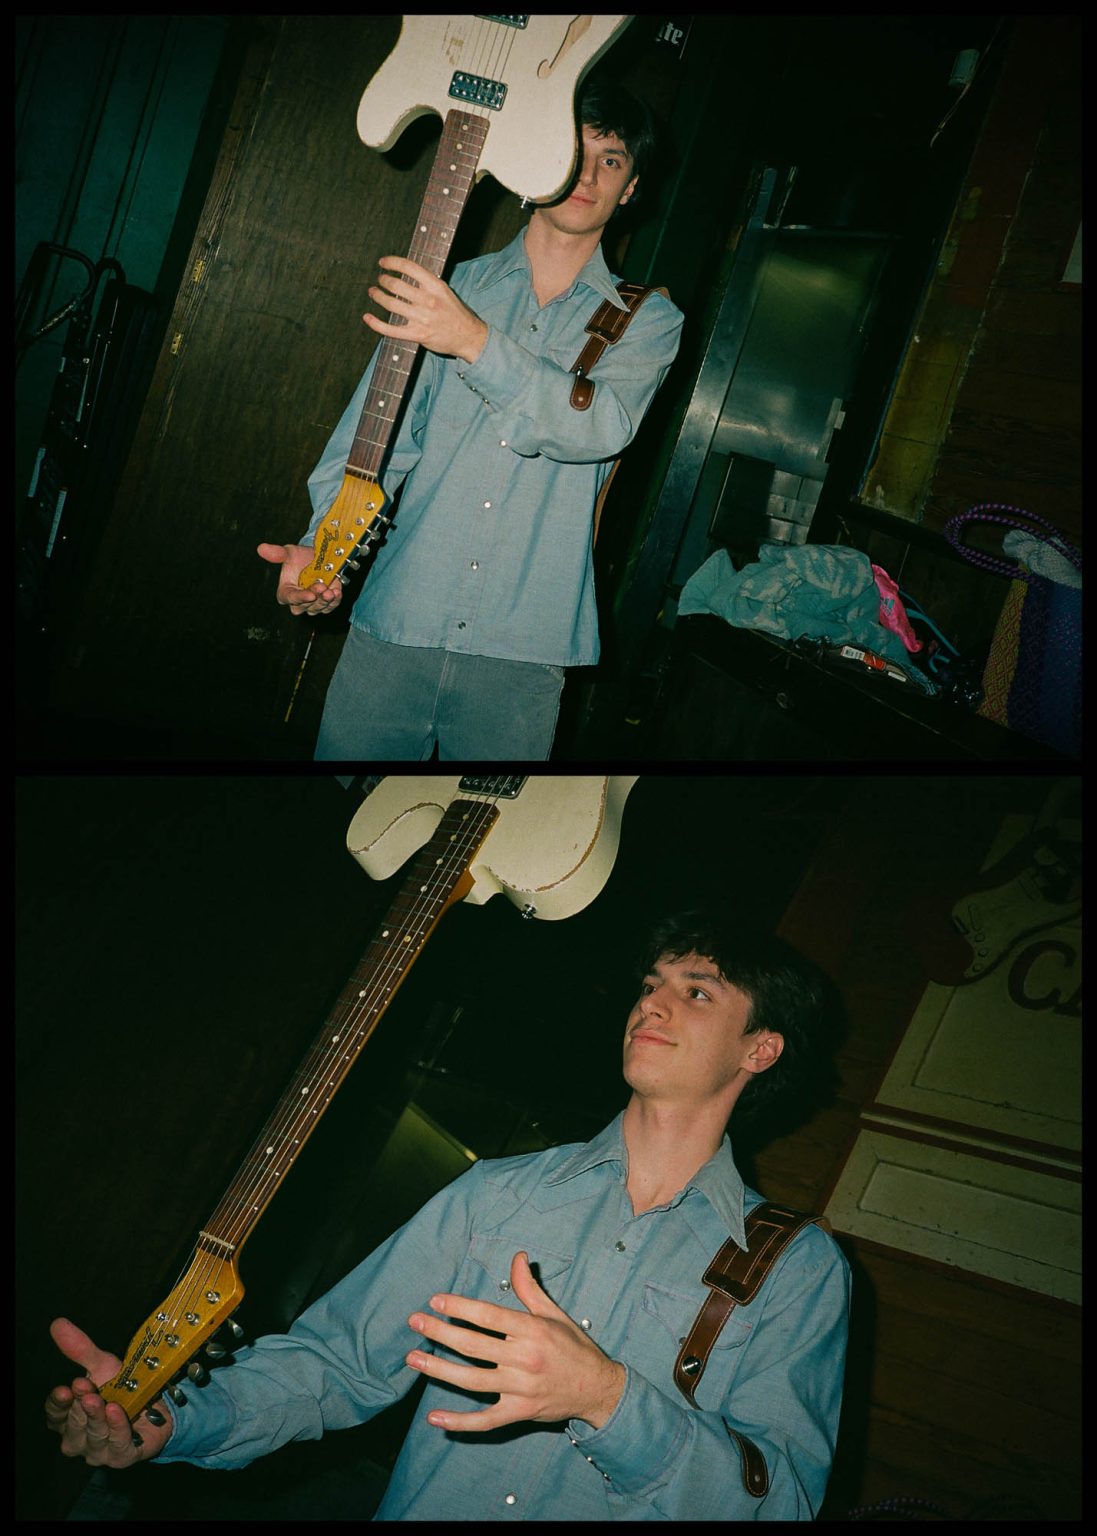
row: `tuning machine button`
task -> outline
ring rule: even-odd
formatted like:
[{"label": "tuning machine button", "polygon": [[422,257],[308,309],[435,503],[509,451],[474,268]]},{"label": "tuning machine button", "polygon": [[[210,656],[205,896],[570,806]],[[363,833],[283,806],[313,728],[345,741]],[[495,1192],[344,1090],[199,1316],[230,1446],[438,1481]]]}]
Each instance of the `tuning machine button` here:
[{"label": "tuning machine button", "polygon": [[202,1385],[208,1378],[208,1373],[205,1368],[199,1362],[194,1362],[187,1367],[187,1377],[196,1385]]},{"label": "tuning machine button", "polygon": [[228,1352],[225,1346],[215,1340],[211,1340],[205,1347],[205,1354],[212,1360],[219,1360],[225,1357]]},{"label": "tuning machine button", "polygon": [[163,1426],[167,1421],[166,1416],[157,1409],[150,1407],[145,1410],[146,1416],[151,1423],[156,1426]]},{"label": "tuning machine button", "polygon": [[187,1400],[186,1396],[178,1385],[170,1384],[166,1389],[166,1393],[177,1406],[182,1406],[186,1404]]}]

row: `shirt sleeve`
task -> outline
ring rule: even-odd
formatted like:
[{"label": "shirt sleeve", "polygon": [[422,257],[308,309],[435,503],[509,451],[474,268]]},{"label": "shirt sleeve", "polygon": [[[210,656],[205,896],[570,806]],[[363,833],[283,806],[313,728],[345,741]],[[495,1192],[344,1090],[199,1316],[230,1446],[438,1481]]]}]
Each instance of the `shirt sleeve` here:
[{"label": "shirt sleeve", "polygon": [[466,385],[498,413],[499,423],[515,453],[528,457],[538,455],[561,462],[588,463],[617,457],[634,437],[653,398],[677,353],[684,316],[662,295],[654,292],[641,304],[620,341],[607,347],[589,376],[595,385],[592,404],[584,411],[570,405],[573,357],[565,363],[535,355],[497,327],[490,325],[488,339],[475,363],[451,362]]},{"label": "shirt sleeve", "polygon": [[[377,363],[378,346],[308,480],[308,489],[313,512],[307,531],[299,542],[312,547],[316,528],[335,500],[341,486],[370,383]],[[391,501],[421,456],[420,439],[426,423],[440,359],[424,351],[419,360],[409,396],[384,463],[381,480],[386,497]]]},{"label": "shirt sleeve", "polygon": [[[626,1385],[612,1417],[598,1430],[576,1419],[567,1426],[574,1445],[604,1476],[610,1498],[619,1497],[622,1508],[638,1499],[648,1503],[666,1520],[810,1520],[816,1517],[825,1492],[838,1431],[849,1315],[849,1266],[831,1237],[810,1227],[783,1257],[751,1309],[762,1304],[729,1393],[718,1408],[704,1410],[670,1398],[628,1364]],[[746,1492],[737,1442],[729,1431],[747,1437],[763,1455],[769,1475],[769,1490],[760,1498]]]},{"label": "shirt sleeve", "polygon": [[239,1468],[289,1442],[320,1438],[326,1432],[363,1423],[404,1396],[421,1376],[405,1364],[406,1353],[421,1340],[408,1326],[407,1318],[419,1301],[424,1275],[438,1291],[452,1287],[469,1240],[473,1211],[484,1184],[478,1164],[433,1198],[411,1220],[296,1320],[286,1334],[264,1336],[253,1346],[239,1350],[232,1365],[215,1370],[201,1389],[188,1390],[186,1406],[167,1405],[174,1421],[173,1432],[157,1462],[186,1461],[209,1468]]}]

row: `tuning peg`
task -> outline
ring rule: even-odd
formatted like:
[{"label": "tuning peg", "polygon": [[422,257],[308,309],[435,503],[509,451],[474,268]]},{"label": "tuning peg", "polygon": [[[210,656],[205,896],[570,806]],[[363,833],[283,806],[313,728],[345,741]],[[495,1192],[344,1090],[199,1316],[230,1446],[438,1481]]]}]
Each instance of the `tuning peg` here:
[{"label": "tuning peg", "polygon": [[195,1362],[187,1367],[187,1377],[196,1385],[200,1385],[204,1383],[208,1376],[206,1369],[199,1362]]},{"label": "tuning peg", "polygon": [[225,1346],[215,1340],[211,1340],[205,1347],[205,1354],[212,1360],[219,1360],[225,1357],[228,1352]]},{"label": "tuning peg", "polygon": [[234,1320],[230,1319],[226,1324],[234,1339],[241,1340],[245,1337],[243,1328]]},{"label": "tuning peg", "polygon": [[167,1394],[177,1406],[182,1406],[186,1404],[187,1400],[186,1396],[178,1386],[171,1384],[166,1389]]},{"label": "tuning peg", "polygon": [[357,571],[360,567],[360,561],[349,559],[344,563],[346,568],[353,571]]},{"label": "tuning peg", "polygon": [[150,1407],[145,1410],[145,1415],[151,1423],[157,1426],[162,1426],[167,1422],[166,1416],[157,1409]]}]

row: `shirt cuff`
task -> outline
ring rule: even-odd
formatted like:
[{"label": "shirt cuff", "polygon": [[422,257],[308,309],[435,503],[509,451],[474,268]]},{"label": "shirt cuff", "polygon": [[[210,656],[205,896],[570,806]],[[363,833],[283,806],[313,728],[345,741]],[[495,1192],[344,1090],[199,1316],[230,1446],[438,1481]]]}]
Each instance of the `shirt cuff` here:
[{"label": "shirt cuff", "polygon": [[230,1405],[219,1391],[215,1394],[209,1394],[209,1383],[203,1390],[202,1404],[178,1409],[165,1398],[164,1403],[173,1426],[171,1436],[151,1464],[192,1461],[216,1451],[227,1438],[233,1427],[235,1416]]},{"label": "shirt cuff", "polygon": [[523,347],[494,326],[489,326],[488,337],[475,363],[469,364],[458,358],[456,365],[458,375],[468,387],[488,404],[500,408],[508,407],[532,384],[538,361]]},{"label": "shirt cuff", "polygon": [[619,1493],[638,1496],[666,1481],[682,1453],[688,1434],[688,1408],[678,1408],[633,1368],[626,1366],[626,1384],[616,1407],[604,1425],[596,1430],[581,1420],[571,1419],[565,1427],[570,1441]]}]

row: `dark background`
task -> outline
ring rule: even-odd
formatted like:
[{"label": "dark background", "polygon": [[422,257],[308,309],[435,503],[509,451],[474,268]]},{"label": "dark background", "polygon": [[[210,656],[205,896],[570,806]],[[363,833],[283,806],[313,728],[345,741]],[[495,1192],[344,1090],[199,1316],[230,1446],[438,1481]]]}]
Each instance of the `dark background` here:
[{"label": "dark background", "polygon": [[[344,838],[362,792],[327,776],[48,776],[18,782],[16,1443],[21,1518],[60,1518],[82,1492],[106,1502],[97,1518],[281,1518],[333,1482],[353,1519],[398,1448],[410,1402],[362,1429],[277,1453],[241,1474],[153,1467],[90,1482],[87,1468],[63,1461],[40,1416],[49,1385],[71,1376],[46,1334],[53,1315],[72,1316],[101,1344],[119,1349],[162,1296],[318,1028],[400,880],[373,883],[345,851]],[[583,912],[561,922],[525,921],[504,897],[448,912],[241,1258],[246,1297],[239,1317],[250,1334],[280,1328],[477,1156],[495,1156],[590,1137],[624,1105],[619,1041],[633,995],[636,941],[653,915],[719,899],[750,921],[775,926],[795,911],[792,937],[832,973],[852,1009],[837,1100],[802,1127],[743,1157],[744,1174],[769,1197],[819,1210],[866,1104],[926,982],[907,908],[918,892],[947,890],[977,865],[1002,815],[1038,809],[1050,781],[1032,777],[805,776],[776,772],[753,776],[643,775],[625,804],[620,852],[605,889]],[[879,1259],[843,1238],[855,1272],[855,1327],[830,1518],[882,1496],[922,1496],[961,1516],[977,1501],[1013,1495],[1049,1518],[1069,1518],[1077,1492],[1076,1311],[1021,1293],[1003,1296],[968,1274],[941,1275],[901,1254]]]}]

